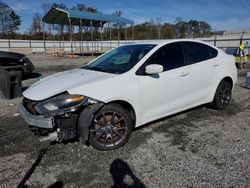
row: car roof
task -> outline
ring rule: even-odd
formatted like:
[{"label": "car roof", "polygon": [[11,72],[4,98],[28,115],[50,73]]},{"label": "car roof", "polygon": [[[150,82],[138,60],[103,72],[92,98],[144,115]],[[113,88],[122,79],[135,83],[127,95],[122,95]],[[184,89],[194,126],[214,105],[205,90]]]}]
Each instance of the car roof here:
[{"label": "car roof", "polygon": [[161,45],[159,46],[174,42],[194,42],[201,43],[214,47],[214,46],[206,42],[200,40],[194,39],[168,39],[164,40],[145,40],[141,42],[136,42],[128,45],[144,44],[151,45],[158,45],[156,46]]},{"label": "car roof", "polygon": [[14,52],[0,51],[0,58],[21,58],[25,56],[26,55]]},{"label": "car roof", "polygon": [[220,49],[215,46],[207,42],[201,41],[203,40],[193,39],[167,39],[165,40],[145,40],[141,42],[137,41],[135,43],[127,44],[124,45],[138,45],[142,44],[149,45],[154,45],[159,46],[157,47],[163,46],[170,43],[177,42],[192,42],[201,43],[211,47],[217,50],[218,50]]}]

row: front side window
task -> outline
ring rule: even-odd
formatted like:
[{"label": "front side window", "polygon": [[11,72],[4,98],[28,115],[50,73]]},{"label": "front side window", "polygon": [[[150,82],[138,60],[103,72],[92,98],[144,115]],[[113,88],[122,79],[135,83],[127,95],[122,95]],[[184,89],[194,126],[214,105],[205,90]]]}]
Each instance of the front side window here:
[{"label": "front side window", "polygon": [[189,64],[192,64],[207,60],[212,58],[216,57],[218,52],[213,48],[204,44],[195,42],[183,42],[184,45],[186,50],[188,53],[189,60]]},{"label": "front side window", "polygon": [[163,66],[163,71],[171,70],[176,68],[181,67],[185,65],[185,61],[181,44],[177,42],[175,43],[167,44],[156,51],[146,62],[137,72],[137,74],[141,75],[144,74],[146,66],[152,64],[159,64]]},{"label": "front side window", "polygon": [[98,71],[110,73],[119,74],[126,72],[136,65],[139,61],[142,58],[151,50],[156,46],[154,45],[143,44],[140,44],[136,45],[132,45],[122,46],[115,49],[109,52],[108,53],[89,64],[81,68],[85,69]]}]

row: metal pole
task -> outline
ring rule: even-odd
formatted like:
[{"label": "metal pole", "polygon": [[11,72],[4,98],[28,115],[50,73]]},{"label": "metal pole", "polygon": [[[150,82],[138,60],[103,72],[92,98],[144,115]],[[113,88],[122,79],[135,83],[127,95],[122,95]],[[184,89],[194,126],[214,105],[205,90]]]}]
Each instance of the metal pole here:
[{"label": "metal pole", "polygon": [[134,25],[132,25],[132,37],[134,43]]},{"label": "metal pole", "polygon": [[248,51],[248,56],[250,56],[249,51],[249,45],[247,40],[246,44]]},{"label": "metal pole", "polygon": [[8,47],[11,48],[10,38],[8,36]]},{"label": "metal pole", "polygon": [[72,31],[72,27],[71,18],[69,18],[70,31],[70,35],[71,49],[71,56],[73,59],[73,40]]},{"label": "metal pole", "polygon": [[29,47],[32,48],[31,43],[31,32],[29,32]]},{"label": "metal pole", "polygon": [[127,45],[127,26],[125,24],[125,39]]},{"label": "metal pole", "polygon": [[53,57],[55,54],[55,39],[54,35],[55,33],[54,24],[52,24],[52,31],[53,29],[52,33],[53,45]]},{"label": "metal pole", "polygon": [[60,32],[58,40],[59,44],[59,48],[58,51],[60,51],[61,47],[61,34]]},{"label": "metal pole", "polygon": [[64,25],[62,25],[62,33],[63,47],[63,57],[65,55],[65,51],[64,40]]},{"label": "metal pole", "polygon": [[[77,36],[77,40],[79,43],[79,54],[81,54],[81,38],[79,40]],[[81,29],[80,25],[79,24],[79,32],[78,32],[81,37]]]},{"label": "metal pole", "polygon": [[103,28],[102,21],[100,22],[101,30],[101,34],[100,32],[101,36],[100,34],[101,38],[101,53],[103,53],[103,36],[102,31],[103,33]]},{"label": "metal pole", "polygon": [[45,36],[45,30],[44,32],[45,28],[44,21],[43,24],[43,37],[44,49],[45,57],[47,53],[46,50]]},{"label": "metal pole", "polygon": [[94,39],[93,34],[93,26],[92,19],[90,23],[91,23],[91,33],[92,47],[92,52],[91,50],[92,57],[94,55],[93,52],[93,47],[94,49],[93,42]]},{"label": "metal pole", "polygon": [[243,40],[244,34],[245,32],[243,30],[240,40],[240,45],[243,44]]},{"label": "metal pole", "polygon": [[80,41],[81,39],[80,44],[80,49],[82,57],[83,55],[83,42],[82,44],[83,38],[83,30],[82,21],[80,18],[80,29],[81,27],[80,32],[81,30],[80,37]]},{"label": "metal pole", "polygon": [[217,38],[217,33],[215,36],[214,42],[214,46],[216,46]]},{"label": "metal pole", "polygon": [[118,35],[118,47],[120,43],[120,35],[119,24],[117,22]]},{"label": "metal pole", "polygon": [[109,22],[109,33],[110,37],[109,35],[110,41],[110,50],[112,48],[111,44],[112,34],[110,24]]},{"label": "metal pole", "polygon": [[81,32],[82,34],[81,27],[81,19],[78,21],[80,22],[79,29],[80,38],[79,43],[80,54],[82,54],[81,43],[82,39]]}]

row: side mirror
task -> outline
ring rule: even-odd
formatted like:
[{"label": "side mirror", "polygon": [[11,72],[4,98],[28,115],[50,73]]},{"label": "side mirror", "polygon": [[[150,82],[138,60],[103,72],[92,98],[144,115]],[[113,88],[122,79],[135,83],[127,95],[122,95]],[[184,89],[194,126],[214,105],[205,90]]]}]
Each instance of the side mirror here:
[{"label": "side mirror", "polygon": [[145,68],[145,72],[148,74],[157,74],[163,72],[163,66],[158,64],[150,64],[152,65],[147,65]]}]

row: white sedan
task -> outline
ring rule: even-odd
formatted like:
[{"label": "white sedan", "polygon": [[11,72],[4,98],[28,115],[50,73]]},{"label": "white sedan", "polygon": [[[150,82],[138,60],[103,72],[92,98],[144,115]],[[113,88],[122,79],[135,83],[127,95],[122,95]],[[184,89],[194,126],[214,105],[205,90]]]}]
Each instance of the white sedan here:
[{"label": "white sedan", "polygon": [[20,110],[22,116],[27,123],[39,133],[46,136],[45,139],[53,139],[60,142],[71,139],[79,138],[85,142],[89,143],[95,148],[102,150],[110,150],[118,148],[124,145],[129,139],[134,128],[163,117],[201,105],[210,103],[216,110],[221,110],[227,107],[230,101],[234,85],[237,79],[237,71],[234,62],[233,56],[228,55],[219,49],[206,43],[194,40],[170,40],[163,43],[137,44],[125,45],[112,50],[99,57],[83,67],[49,76],[34,84],[23,93],[23,100]]}]

